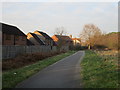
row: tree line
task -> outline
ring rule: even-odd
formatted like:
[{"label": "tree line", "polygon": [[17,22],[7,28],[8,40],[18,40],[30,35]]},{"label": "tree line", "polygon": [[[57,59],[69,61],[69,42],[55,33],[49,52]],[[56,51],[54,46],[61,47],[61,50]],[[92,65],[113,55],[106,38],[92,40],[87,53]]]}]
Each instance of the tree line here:
[{"label": "tree line", "polygon": [[[82,45],[84,42],[84,46],[87,46],[89,50],[90,49],[120,49],[120,45],[119,42],[120,44],[120,39],[118,39],[120,36],[120,32],[114,32],[106,34],[102,32],[100,28],[93,24],[86,24],[86,26],[85,24],[81,33],[80,31],[80,36],[79,34],[81,41]],[[68,34],[65,28],[63,26],[61,27],[57,27],[55,30],[54,34],[61,35],[66,35]],[[63,44],[62,40],[60,45],[64,45]]]},{"label": "tree line", "polygon": [[80,37],[84,43],[88,46],[88,49],[120,49],[120,43],[119,45],[120,40],[118,39],[120,35],[120,32],[116,32],[108,33],[109,34],[102,33],[102,32],[96,25],[92,24],[88,24],[84,25],[84,27],[80,35]]}]

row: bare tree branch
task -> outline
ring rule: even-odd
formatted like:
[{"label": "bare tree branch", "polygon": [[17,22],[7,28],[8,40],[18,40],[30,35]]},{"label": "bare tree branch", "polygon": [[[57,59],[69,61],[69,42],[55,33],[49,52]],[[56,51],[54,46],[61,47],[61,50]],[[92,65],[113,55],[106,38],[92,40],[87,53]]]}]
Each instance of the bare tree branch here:
[{"label": "bare tree branch", "polygon": [[66,35],[67,33],[67,32],[64,27],[57,27],[55,30],[54,34],[61,35]]}]

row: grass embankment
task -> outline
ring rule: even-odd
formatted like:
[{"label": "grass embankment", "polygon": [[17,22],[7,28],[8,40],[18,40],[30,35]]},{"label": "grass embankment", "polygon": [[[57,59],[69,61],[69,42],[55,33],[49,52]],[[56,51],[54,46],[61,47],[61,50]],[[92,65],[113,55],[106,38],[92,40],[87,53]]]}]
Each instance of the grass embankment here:
[{"label": "grass embankment", "polygon": [[74,51],[68,51],[70,52],[60,54],[60,55],[55,56],[45,59],[41,61],[39,61],[34,64],[30,65],[17,69],[8,71],[3,73],[3,77],[2,75],[3,81],[2,85],[3,87],[1,88],[11,88],[15,87],[18,83],[26,79],[32,75],[36,73],[46,67],[64,58],[76,52]]},{"label": "grass embankment", "polygon": [[82,62],[81,63],[82,70],[81,71],[81,75],[83,82],[83,87],[86,88],[117,88],[119,87],[118,80],[118,59],[117,55],[119,54],[113,55],[109,55],[102,52],[97,53],[92,51],[86,51],[85,57],[84,58]]}]

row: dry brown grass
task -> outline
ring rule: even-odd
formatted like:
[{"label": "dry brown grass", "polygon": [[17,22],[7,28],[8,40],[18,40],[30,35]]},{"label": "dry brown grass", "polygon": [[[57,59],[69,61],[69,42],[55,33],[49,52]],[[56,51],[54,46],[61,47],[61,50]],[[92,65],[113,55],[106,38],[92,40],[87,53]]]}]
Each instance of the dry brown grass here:
[{"label": "dry brown grass", "polygon": [[103,56],[103,55],[116,56],[118,55],[118,51],[116,50],[110,50],[106,51],[102,50],[104,51],[96,51],[99,55]]},{"label": "dry brown grass", "polygon": [[43,60],[46,58],[57,55],[61,53],[65,53],[63,52],[56,52],[52,53],[38,53],[28,54],[20,55],[15,58],[11,59],[3,60],[2,66],[2,70],[9,70],[19,68],[27,65],[32,64],[38,61]]},{"label": "dry brown grass", "polygon": [[110,63],[116,66],[116,70],[118,70],[120,65],[119,60],[120,58],[120,54],[118,50],[110,50],[106,51],[94,51],[103,58],[104,58],[104,61],[108,63]]}]

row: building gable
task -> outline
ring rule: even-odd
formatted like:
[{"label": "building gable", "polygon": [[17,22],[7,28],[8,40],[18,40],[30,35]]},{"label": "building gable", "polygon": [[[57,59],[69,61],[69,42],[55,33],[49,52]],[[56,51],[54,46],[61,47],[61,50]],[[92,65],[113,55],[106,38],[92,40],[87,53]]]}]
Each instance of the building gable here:
[{"label": "building gable", "polygon": [[2,31],[1,29],[2,33],[6,34],[15,35],[22,36],[26,36],[20,29],[15,26],[10,25],[2,23],[0,23],[2,26]]},{"label": "building gable", "polygon": [[34,33],[39,33],[39,35],[41,35],[47,39],[49,40],[53,40],[49,35],[43,32],[39,31],[35,31]]},{"label": "building gable", "polygon": [[32,33],[28,33],[27,35],[27,39],[29,39],[32,43],[37,44],[39,43],[41,45],[45,45],[45,43],[39,38],[38,37],[36,34]]}]

